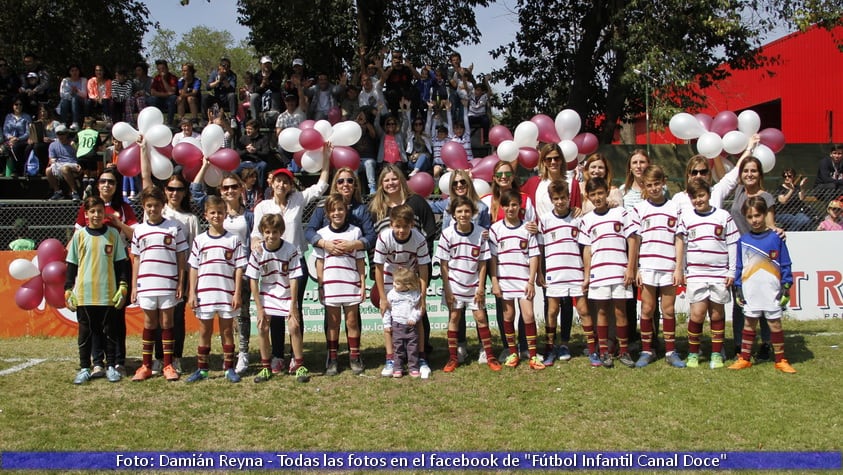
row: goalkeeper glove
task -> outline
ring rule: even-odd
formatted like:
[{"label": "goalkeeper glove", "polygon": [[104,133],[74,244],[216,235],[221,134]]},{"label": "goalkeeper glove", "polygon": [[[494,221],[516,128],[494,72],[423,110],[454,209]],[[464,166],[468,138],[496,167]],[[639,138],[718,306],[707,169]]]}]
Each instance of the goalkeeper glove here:
[{"label": "goalkeeper glove", "polygon": [[783,284],[781,295],[779,300],[779,304],[783,309],[787,306],[790,300],[790,295],[789,290],[791,286],[790,284]]},{"label": "goalkeeper glove", "polygon": [[737,305],[741,307],[745,306],[745,300],[742,292],[742,288],[740,287],[735,287],[735,300]]},{"label": "goalkeeper glove", "polygon": [[76,296],[72,290],[69,289],[65,291],[65,297],[66,307],[70,310],[76,312],[78,304]]},{"label": "goalkeeper glove", "polygon": [[128,286],[126,282],[120,282],[119,286],[117,290],[112,299],[112,303],[116,309],[122,309],[126,302],[126,298],[128,290]]}]

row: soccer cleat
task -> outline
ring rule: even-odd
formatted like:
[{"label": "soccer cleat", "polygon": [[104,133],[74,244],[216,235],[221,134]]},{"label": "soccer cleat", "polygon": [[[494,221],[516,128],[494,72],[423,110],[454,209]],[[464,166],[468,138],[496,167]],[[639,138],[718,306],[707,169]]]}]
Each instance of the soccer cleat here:
[{"label": "soccer cleat", "polygon": [[[696,353],[689,353],[686,360],[686,366],[690,368],[695,368],[699,367],[699,355]],[[712,354],[712,361],[713,363],[714,354]],[[721,367],[722,365],[722,359],[721,361]]]},{"label": "soccer cleat", "polygon": [[529,367],[534,370],[542,370],[546,367],[538,356],[533,356],[529,361]]},{"label": "soccer cleat", "polygon": [[444,372],[449,373],[454,372],[455,370],[459,365],[459,363],[457,359],[449,359],[443,369]]},{"label": "soccer cleat", "polygon": [[384,377],[391,377],[393,372],[394,364],[393,360],[389,359],[385,361],[385,365],[381,372],[381,376]]},{"label": "soccer cleat", "polygon": [[758,363],[770,361],[772,356],[772,349],[770,343],[762,343],[759,347],[757,351],[754,356],[755,362]]},{"label": "soccer cleat", "polygon": [[187,383],[192,383],[204,380],[208,378],[208,371],[199,369],[190,375],[186,380]]},{"label": "soccer cleat", "polygon": [[426,371],[429,377],[431,370],[427,361],[423,358],[419,358],[418,365],[419,363],[419,368],[420,372],[425,371],[424,368],[427,368]]},{"label": "soccer cleat", "polygon": [[392,377],[396,379],[404,377],[403,376],[403,371],[401,370],[396,370],[392,372]]},{"label": "soccer cleat", "polygon": [[240,352],[238,355],[237,362],[235,367],[235,371],[238,375],[244,373],[248,370],[249,364],[249,358],[248,353]]},{"label": "soccer cleat", "polygon": [[467,349],[465,344],[463,343],[464,344],[459,344],[457,348],[457,357],[459,364],[463,364],[467,358],[468,354]]},{"label": "soccer cleat", "polygon": [[569,361],[572,357],[570,350],[567,345],[561,345],[557,348],[556,352],[558,360],[563,361]]},{"label": "soccer cleat", "polygon": [[589,358],[589,362],[592,367],[601,367],[603,364],[600,357],[597,353],[592,353],[588,355]]},{"label": "soccer cleat", "polygon": [[420,371],[414,369],[409,372],[409,375],[413,378],[419,378],[420,376]]},{"label": "soccer cleat", "polygon": [[350,358],[350,367],[354,375],[359,375],[364,372],[365,368],[361,358],[359,356],[356,358]]},{"label": "soccer cleat", "polygon": [[735,362],[728,367],[728,369],[736,370],[740,370],[750,368],[753,364],[748,360],[744,359],[739,355]]},{"label": "soccer cleat", "polygon": [[106,376],[109,382],[115,383],[120,381],[122,379],[122,375],[118,372],[116,368],[112,366],[109,366],[106,373]]},{"label": "soccer cleat", "polygon": [[106,376],[106,372],[104,368],[102,366],[96,365],[98,366],[94,366],[93,370],[90,371],[90,377],[91,379],[95,379],[102,378]]},{"label": "soccer cleat", "polygon": [[504,365],[511,368],[516,368],[520,363],[520,359],[517,353],[511,353],[506,359],[504,363]]},{"label": "soccer cleat", "polygon": [[636,367],[636,364],[631,357],[631,356],[628,352],[624,352],[619,355],[618,360],[624,365],[630,368],[632,368]]},{"label": "soccer cleat", "polygon": [[654,356],[652,352],[646,351],[640,352],[639,358],[635,364],[635,367],[642,368],[647,366],[654,360]]},{"label": "soccer cleat", "polygon": [[611,353],[607,352],[600,355],[600,359],[603,367],[606,368],[611,368],[614,366],[613,359]]},{"label": "soccer cleat", "polygon": [[789,363],[785,358],[780,361],[775,363],[774,368],[782,373],[793,374],[797,372]]},{"label": "soccer cleat", "polygon": [[184,374],[183,373],[181,362],[181,358],[176,358],[174,357],[172,361],[172,365],[175,371],[180,375]]},{"label": "soccer cleat", "polygon": [[484,348],[481,348],[479,353],[478,360],[477,359],[478,364],[486,364],[487,362],[487,355]]},{"label": "soccer cleat", "polygon": [[73,382],[74,384],[79,385],[83,384],[89,381],[91,376],[91,371],[87,368],[82,368],[77,374]]},{"label": "soccer cleat", "polygon": [[282,358],[274,357],[271,360],[271,366],[270,364],[271,372],[274,374],[279,374],[283,372],[284,361]]},{"label": "soccer cleat", "polygon": [[326,365],[326,369],[324,374],[327,376],[337,376],[338,374],[338,364],[336,359],[332,359],[327,361]]},{"label": "soccer cleat", "polygon": [[265,368],[262,368],[254,379],[254,383],[259,383],[267,381],[271,378],[273,374],[271,370],[268,368],[263,367]]},{"label": "soccer cleat", "polygon": [[686,364],[681,358],[677,352],[673,351],[665,356],[665,361],[671,366],[675,368],[685,368]]},{"label": "soccer cleat", "polygon": [[[721,353],[711,353],[711,359],[709,365],[711,369],[718,369],[724,367],[724,362],[723,357]],[[689,356],[688,366],[690,366],[690,354]]]},{"label": "soccer cleat", "polygon": [[141,365],[136,371],[132,379],[133,382],[138,382],[143,381],[152,377],[152,372],[150,368],[145,365]]},{"label": "soccer cleat", "polygon": [[236,372],[233,368],[227,368],[229,369],[225,370],[225,375],[226,379],[232,383],[239,383],[241,380],[241,378]]},{"label": "soccer cleat", "polygon": [[496,358],[492,357],[493,358],[487,358],[487,366],[493,371],[501,371],[502,367],[501,363]]},{"label": "soccer cleat", "polygon": [[554,363],[556,359],[556,355],[553,351],[549,351],[547,357],[546,355],[542,363],[545,367],[552,366],[553,366]]},{"label": "soccer cleat", "polygon": [[306,383],[310,381],[310,374],[307,368],[303,366],[299,366],[296,370],[295,376],[298,383]]},{"label": "soccer cleat", "polygon": [[180,377],[179,373],[175,369],[172,364],[164,367],[162,371],[163,375],[167,381],[177,381]]},{"label": "soccer cleat", "polygon": [[[420,365],[419,370],[418,372],[422,380],[423,379],[429,379],[432,371],[429,365],[425,361],[424,365]],[[412,377],[412,373],[411,371],[411,375]]]},{"label": "soccer cleat", "polygon": [[151,369],[151,376],[155,376],[160,374],[163,368],[163,364],[162,360],[156,360],[158,359],[154,360],[153,361]]}]

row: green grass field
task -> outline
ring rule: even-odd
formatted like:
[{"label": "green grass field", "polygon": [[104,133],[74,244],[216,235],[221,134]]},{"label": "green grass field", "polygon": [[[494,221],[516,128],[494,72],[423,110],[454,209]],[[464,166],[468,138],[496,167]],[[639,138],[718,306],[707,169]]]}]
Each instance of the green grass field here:
[{"label": "green grass field", "polygon": [[[475,450],[550,451],[613,450],[785,451],[840,450],[843,431],[840,402],[843,398],[843,320],[785,321],[787,357],[798,371],[794,376],[778,373],[769,362],[743,371],[669,368],[661,358],[646,369],[629,369],[617,364],[614,369],[590,368],[582,355],[537,373],[525,365],[495,373],[474,362],[449,375],[440,371],[448,355],[444,335],[434,333],[433,376],[428,381],[379,377],[383,355],[380,335],[365,335],[364,359],[368,368],[363,376],[354,376],[347,368],[347,356],[340,355],[342,374],[333,378],[320,376],[324,365],[324,344],[320,335],[306,334],[306,364],[314,374],[311,383],[299,384],[291,377],[277,377],[258,386],[249,376],[236,386],[222,378],[219,341],[214,341],[211,379],[193,385],[156,378],[142,383],[95,381],[77,387],[71,383],[77,367],[76,341],[69,338],[28,338],[0,340],[0,372],[35,357],[46,361],[0,377],[0,447],[6,451],[73,450],[169,450],[202,451],[223,450],[454,451]],[[130,372],[139,365],[140,338],[129,338]],[[186,345],[185,371],[195,368],[195,336]],[[678,343],[681,354],[687,350],[683,331]],[[259,361],[255,340],[251,361]],[[575,334],[575,347],[582,348],[580,334]],[[476,342],[469,343],[476,358]]]}]

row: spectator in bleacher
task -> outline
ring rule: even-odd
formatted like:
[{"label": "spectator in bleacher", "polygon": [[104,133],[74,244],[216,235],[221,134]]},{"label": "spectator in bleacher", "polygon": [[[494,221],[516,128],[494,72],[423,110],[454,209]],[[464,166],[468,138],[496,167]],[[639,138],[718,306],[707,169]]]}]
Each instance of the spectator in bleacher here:
[{"label": "spectator in bleacher", "polygon": [[283,88],[283,78],[280,72],[274,69],[271,57],[267,56],[263,56],[260,61],[260,70],[253,75],[254,85],[254,91],[250,95],[250,112],[253,120],[260,120],[262,111],[272,111],[278,113],[281,111],[281,92]]},{"label": "spectator in bleacher", "polygon": [[91,117],[86,117],[83,125],[83,129],[77,133],[77,149],[76,151],[77,163],[81,166],[83,175],[82,180],[82,185],[83,189],[94,185],[93,178],[96,174],[97,170],[102,168],[102,143],[99,133],[94,127],[97,121]]},{"label": "spectator in bleacher", "polygon": [[89,79],[87,85],[87,114],[93,115],[95,111],[99,111],[102,115],[107,127],[111,125],[111,116],[112,81],[107,75],[104,66],[96,64],[94,72],[95,76]]},{"label": "spectator in bleacher", "polygon": [[[178,79],[177,86],[178,91],[177,104],[177,112],[182,120],[186,118],[190,119],[197,125],[200,118],[201,80],[195,76],[195,68],[193,63],[187,62],[182,65],[181,69],[182,77]],[[185,114],[189,109],[189,114]]]},{"label": "spectator in bleacher", "polygon": [[0,56],[0,117],[5,117],[7,113],[11,111],[13,101],[19,93],[19,89],[21,85],[19,76],[13,70],[6,59]]},{"label": "spectator in bleacher", "polygon": [[[300,81],[297,77],[293,77],[292,81],[297,87],[297,94],[287,94],[284,99],[285,103],[285,111],[278,116],[275,126],[275,136],[277,137],[284,129],[291,128],[298,128],[302,122],[307,119],[305,113],[300,105],[302,101],[306,101]],[[293,160],[293,154],[278,146],[278,150],[284,158],[284,162],[294,173],[299,171],[299,167]]]},{"label": "spectator in bleacher", "polygon": [[447,114],[448,126],[449,132],[447,140],[461,144],[465,150],[468,161],[473,160],[473,151],[471,143],[471,134],[468,116],[468,99],[460,101],[462,105],[461,112],[461,116],[462,121],[453,122],[451,113]]},{"label": "spectator in bleacher", "polygon": [[469,100],[468,111],[468,116],[470,127],[474,129],[478,128],[482,129],[482,138],[484,143],[487,140],[490,127],[490,119],[488,113],[489,101],[488,84],[484,77],[484,82],[476,85]]},{"label": "spectator in bleacher", "polygon": [[421,116],[411,120],[409,108],[405,112],[405,123],[412,124],[406,132],[406,151],[408,162],[412,169],[409,176],[412,176],[421,171],[432,173],[432,144],[431,139],[425,132],[425,121]]},{"label": "spectator in bleacher", "polygon": [[152,80],[150,88],[150,95],[147,99],[146,103],[159,109],[167,114],[166,119],[168,125],[173,124],[176,111],[176,107],[178,95],[178,78],[174,75],[170,73],[167,61],[159,59],[155,62],[157,73]]},{"label": "spectator in bleacher", "polygon": [[[231,64],[228,58],[223,57],[220,60],[217,68],[210,74],[207,85],[209,93],[204,99],[204,106],[205,110],[211,110],[214,105],[218,105],[222,110],[227,110],[233,118],[237,112],[238,101],[237,98],[237,76],[231,69]],[[236,120],[231,123],[233,128],[236,128],[237,124]]]},{"label": "spectator in bleacher", "polygon": [[818,226],[817,231],[843,231],[843,195],[830,201],[827,208],[827,214],[824,220]]},{"label": "spectator in bleacher", "polygon": [[305,90],[305,94],[308,98],[308,119],[317,120],[327,119],[329,110],[334,107],[338,107],[341,99],[344,94],[347,81],[347,76],[343,73],[339,79],[339,84],[331,84],[326,73],[318,74],[316,83]]},{"label": "spectator in bleacher", "polygon": [[419,79],[420,75],[409,60],[405,60],[402,52],[398,51],[393,51],[391,55],[391,65],[384,71],[383,84],[384,96],[387,106],[389,112],[395,114],[399,113],[400,103],[401,99],[409,99],[414,113],[418,111],[419,107],[419,98],[418,91],[413,85],[413,81]]},{"label": "spectator in bleacher", "polygon": [[128,73],[125,68],[119,67],[115,74],[115,78],[112,82],[111,116],[113,121],[123,121],[129,123],[133,123],[132,93],[133,87],[132,82],[128,77]]},{"label": "spectator in bleacher", "polygon": [[247,71],[243,73],[242,82],[238,89],[238,108],[236,114],[232,112],[232,116],[236,116],[237,120],[241,123],[245,123],[248,117],[248,112],[246,111],[251,109],[250,100],[251,102],[251,96],[255,91],[254,77],[253,73]]},{"label": "spectator in bleacher", "polygon": [[351,120],[356,117],[360,109],[359,98],[360,88],[353,84],[347,84],[346,87],[344,99],[340,103],[341,116],[340,120]]},{"label": "spectator in bleacher", "polygon": [[[376,119],[374,123],[379,140],[377,163],[381,165],[385,163],[389,163],[393,164],[406,173],[407,165],[407,156],[405,150],[406,144],[402,130],[402,124],[398,114],[388,114],[385,119],[383,127],[380,126],[380,121]],[[407,99],[402,99],[401,111],[409,107]]]},{"label": "spectator in bleacher", "polygon": [[236,150],[240,154],[241,162],[240,166],[234,172],[238,173],[244,168],[255,168],[258,175],[258,179],[260,183],[265,183],[266,169],[269,161],[271,161],[271,155],[272,151],[270,145],[269,137],[260,131],[257,121],[251,120],[246,122],[244,133],[240,138],[237,145]]},{"label": "spectator in bleacher", "polygon": [[468,97],[460,97],[460,85],[467,76],[471,76],[473,69],[473,63],[467,67],[463,67],[461,63],[462,58],[459,52],[452,52],[449,58],[450,66],[448,70],[448,84],[449,95],[448,99],[452,104],[454,108],[453,112],[457,118],[462,115],[462,104],[461,100]]},{"label": "spectator in bleacher", "polygon": [[48,72],[40,63],[34,53],[26,52],[23,58],[24,70],[20,78],[21,88],[20,86],[19,93],[24,96],[24,111],[31,115],[37,114],[38,103],[49,101],[49,83],[50,77]]},{"label": "spectator in bleacher", "polygon": [[817,189],[824,190],[833,189],[838,191],[843,189],[843,144],[837,144],[832,146],[829,156],[821,159],[819,164],[815,186]]},{"label": "spectator in bleacher", "polygon": [[383,94],[379,83],[370,75],[365,73],[361,75],[361,89],[358,95],[358,102],[361,108],[364,107],[370,107],[375,110],[379,109],[383,104]]},{"label": "spectator in bleacher", "polygon": [[31,117],[28,113],[24,112],[24,102],[22,96],[14,101],[12,111],[6,115],[4,122],[3,129],[4,142],[0,146],[0,154],[5,164],[5,170],[6,176],[13,176],[22,175],[26,159],[25,152],[28,144],[29,132],[29,126],[32,121]]},{"label": "spectator in bleacher", "polygon": [[49,159],[48,152],[49,144],[56,140],[56,135],[55,130],[61,123],[55,117],[52,108],[45,104],[42,104],[34,123],[40,129],[44,131],[40,141],[29,140],[31,143],[26,152],[27,156],[30,152],[34,152],[39,162],[39,170],[45,170]]},{"label": "spectator in bleacher", "polygon": [[293,78],[298,78],[300,82],[305,77],[304,64],[303,60],[301,58],[297,58],[292,61],[292,71],[287,79],[284,84],[285,94],[297,94],[297,88],[293,81]]},{"label": "spectator in bleacher", "polygon": [[787,231],[806,231],[811,230],[812,217],[804,212],[805,208],[804,200],[805,196],[803,188],[807,181],[807,177],[801,177],[797,180],[794,168],[786,168],[783,172],[783,182],[777,190],[775,194],[777,203],[776,206],[776,221]]},{"label": "spectator in bleacher", "polygon": [[76,63],[69,67],[67,73],[69,75],[61,80],[59,93],[60,97],[60,103],[59,107],[62,121],[66,124],[71,123],[70,130],[78,130],[85,112],[87,97],[87,78],[81,76],[81,69]]},{"label": "spectator in bleacher", "polygon": [[133,107],[133,112],[138,112],[146,107],[149,98],[151,94],[151,89],[152,79],[148,75],[148,64],[144,62],[135,63],[134,70],[134,77],[132,80],[132,93],[134,102]]},{"label": "spectator in bleacher", "polygon": [[76,202],[81,201],[81,198],[78,192],[76,180],[81,172],[81,168],[76,159],[76,152],[70,144],[69,131],[65,125],[60,125],[54,130],[58,139],[50,144],[48,150],[48,165],[46,169],[46,176],[53,193],[49,200],[61,200],[66,198],[61,189],[59,181],[61,179],[67,184],[71,194],[71,199]]},{"label": "spectator in bleacher", "polygon": [[193,138],[198,139],[200,138],[200,134],[194,130],[194,125],[192,121],[186,118],[185,118],[180,121],[179,127],[180,126],[181,131],[174,134],[172,139],[171,144],[174,147],[179,143],[185,138]]},{"label": "spectator in bleacher", "polygon": [[361,137],[352,147],[357,151],[360,158],[360,166],[358,169],[358,175],[365,176],[369,191],[369,195],[373,195],[377,188],[377,180],[376,182],[378,164],[377,161],[378,149],[377,132],[374,125],[376,119],[374,109],[366,106],[361,109],[356,118],[356,121],[362,130]]}]

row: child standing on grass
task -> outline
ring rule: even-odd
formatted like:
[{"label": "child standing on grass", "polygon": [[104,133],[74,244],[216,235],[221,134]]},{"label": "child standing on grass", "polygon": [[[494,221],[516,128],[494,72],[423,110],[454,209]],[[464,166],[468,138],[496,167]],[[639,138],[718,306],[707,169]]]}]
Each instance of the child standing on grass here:
[{"label": "child standing on grass", "polygon": [[105,203],[100,197],[87,197],[83,203],[87,225],[83,228],[76,230],[68,246],[65,298],[68,309],[77,312],[80,370],[74,380],[74,384],[85,384],[91,377],[91,364],[92,348],[105,348],[108,365],[106,375],[109,382],[119,382],[123,376],[115,367],[116,363],[118,336],[117,327],[114,323],[115,312],[124,306],[128,292],[129,270],[125,247],[117,230],[104,224],[105,212]]},{"label": "child standing on grass", "polygon": [[208,378],[208,362],[210,354],[214,317],[219,315],[219,328],[223,352],[225,377],[232,383],[240,382],[240,377],[234,370],[234,353],[233,320],[240,312],[243,270],[247,263],[246,249],[238,236],[225,230],[223,223],[227,213],[225,203],[220,197],[213,195],[208,197],[205,203],[205,217],[209,224],[208,230],[195,238],[188,264],[190,264],[188,305],[192,307],[200,323],[199,343],[197,352],[198,369],[188,377],[187,382],[191,383],[203,380]]},{"label": "child standing on grass", "polygon": [[709,202],[711,193],[709,183],[701,178],[693,178],[687,185],[686,193],[693,207],[693,211],[686,211],[680,215],[677,234],[685,240],[685,278],[687,285],[686,293],[690,303],[690,317],[688,323],[688,340],[689,350],[686,365],[691,368],[699,367],[699,347],[705,316],[709,314],[711,331],[711,356],[709,365],[712,370],[724,367],[722,352],[725,333],[725,316],[724,305],[730,301],[730,289],[735,273],[738,232],[729,212],[712,207]]},{"label": "child standing on grass", "polygon": [[440,269],[443,282],[444,300],[449,309],[448,338],[449,359],[444,368],[444,372],[452,372],[459,366],[458,353],[458,330],[464,307],[472,310],[488,367],[494,371],[501,371],[501,365],[492,351],[491,334],[485,309],[486,262],[490,256],[487,239],[482,236],[486,229],[472,223],[472,217],[477,213],[477,204],[466,196],[456,195],[451,200],[449,209],[454,221],[454,225],[443,229],[436,254],[440,261]]},{"label": "child standing on grass", "polygon": [[520,361],[515,335],[515,301],[518,300],[522,318],[524,322],[528,349],[530,358],[529,365],[531,369],[540,370],[546,367],[536,353],[536,340],[537,330],[533,310],[533,301],[540,258],[540,252],[535,235],[529,232],[520,216],[522,199],[520,193],[512,190],[507,190],[501,194],[500,205],[504,212],[504,219],[493,224],[489,234],[492,273],[491,277],[493,294],[502,300],[503,308],[505,341],[510,353],[504,364],[509,367],[516,368]]},{"label": "child standing on grass", "polygon": [[586,183],[586,193],[590,202],[594,205],[594,209],[582,218],[579,235],[579,242],[583,247],[584,282],[588,288],[588,298],[597,305],[597,333],[601,365],[606,368],[614,367],[613,358],[608,349],[608,311],[614,311],[620,362],[629,368],[634,367],[635,363],[628,352],[628,326],[625,308],[627,299],[632,298],[631,284],[634,280],[637,257],[633,231],[625,210],[621,207],[610,208],[608,204],[609,186],[603,178],[591,178]]},{"label": "child standing on grass", "polygon": [[[365,297],[365,251],[361,249],[349,253],[336,255],[326,252],[323,248],[315,247],[316,267],[320,291],[327,318],[327,329],[326,333],[328,356],[325,375],[336,376],[338,372],[337,352],[339,343],[340,323],[345,312],[347,338],[349,353],[349,365],[355,375],[363,374],[365,368],[360,355],[360,339],[361,335],[359,305]],[[362,240],[363,236],[361,229],[348,222],[348,206],[340,193],[333,193],[326,200],[324,207],[330,223],[317,231],[318,235],[327,242],[341,241],[354,242]]]},{"label": "child standing on grass", "polygon": [[144,327],[142,335],[142,366],[138,368],[131,381],[144,381],[152,376],[153,351],[157,332],[160,326],[163,349],[163,374],[167,381],[179,380],[179,374],[172,365],[173,359],[174,338],[173,334],[174,310],[181,297],[186,261],[185,255],[189,248],[183,227],[178,221],[165,219],[162,214],[166,199],[162,190],[156,186],[144,188],[140,196],[146,221],[136,225],[132,240],[131,253],[133,257],[131,302],[139,304],[144,314]]},{"label": "child standing on grass", "polygon": [[793,280],[791,272],[791,262],[787,246],[778,234],[767,226],[766,219],[768,208],[766,201],[761,197],[749,197],[741,209],[752,231],[741,236],[738,242],[735,280],[736,296],[736,303],[744,309],[745,321],[742,333],[741,354],[729,368],[737,370],[752,367],[750,357],[756,334],[756,326],[762,315],[768,320],[771,332],[771,340],[775,357],[775,369],[784,373],[797,373],[784,357],[784,339],[781,321],[783,311],[790,299],[789,293]]},{"label": "child standing on grass", "polygon": [[675,349],[675,308],[676,286],[683,283],[683,272],[684,242],[677,232],[679,209],[675,202],[666,199],[665,194],[666,177],[662,168],[656,165],[650,165],[643,172],[643,193],[646,199],[633,207],[629,212],[630,221],[635,231],[635,244],[638,251],[638,271],[635,284],[641,289],[642,308],[640,326],[642,350],[635,367],[644,368],[656,359],[653,343],[654,335],[653,315],[656,305],[661,301],[662,326],[664,338],[666,362],[673,367],[682,369],[686,366]]},{"label": "child standing on grass", "polygon": [[[417,273],[420,280],[420,309],[425,309],[425,296],[429,279],[427,265],[431,261],[425,237],[419,230],[414,227],[415,215],[412,208],[407,203],[393,207],[389,213],[391,227],[380,232],[376,245],[373,260],[375,267],[375,281],[380,298],[379,305],[382,317],[389,308],[389,302],[386,297],[393,286],[393,271],[399,267],[407,267]],[[384,333],[386,356],[386,363],[381,373],[381,377],[392,377],[394,373],[394,357],[392,341],[391,327],[384,327]],[[419,368],[422,379],[427,379],[431,373],[427,362],[420,358]],[[417,332],[422,324],[420,320],[417,324]]]},{"label": "child standing on grass", "polygon": [[275,337],[284,333],[285,322],[289,322],[288,328],[293,352],[293,360],[289,366],[288,374],[295,375],[298,382],[306,382],[310,380],[309,372],[304,365],[302,335],[299,328],[299,308],[296,300],[291,298],[298,290],[298,278],[302,273],[298,248],[280,237],[284,234],[285,224],[281,214],[265,214],[257,226],[263,238],[261,247],[251,252],[247,269],[245,273],[251,287],[251,294],[255,296],[260,343],[261,369],[254,381],[258,383],[268,381],[272,376],[272,356],[283,357],[283,338]]},{"label": "child standing on grass", "polygon": [[403,369],[405,362],[411,377],[415,378],[420,377],[418,351],[418,334],[416,330],[416,323],[421,319],[419,284],[419,279],[411,269],[400,267],[393,272],[393,288],[389,292],[387,296],[390,308],[383,316],[383,323],[385,327],[389,326],[392,330],[392,339],[394,347],[394,363],[393,378],[401,378],[403,374]]},{"label": "child standing on grass", "polygon": [[[538,238],[543,257],[544,273],[539,273],[538,278],[543,284],[547,301],[545,359],[542,363],[546,366],[553,366],[556,353],[554,349],[558,315],[562,325],[572,321],[573,305],[572,299],[576,298],[576,308],[580,318],[585,336],[592,365],[600,366],[600,361],[597,355],[596,337],[585,294],[582,258],[577,240],[579,231],[579,218],[575,218],[570,205],[568,183],[561,179],[557,179],[548,184],[548,193],[554,206],[552,210],[540,218]],[[569,329],[562,334],[571,334]]]}]

